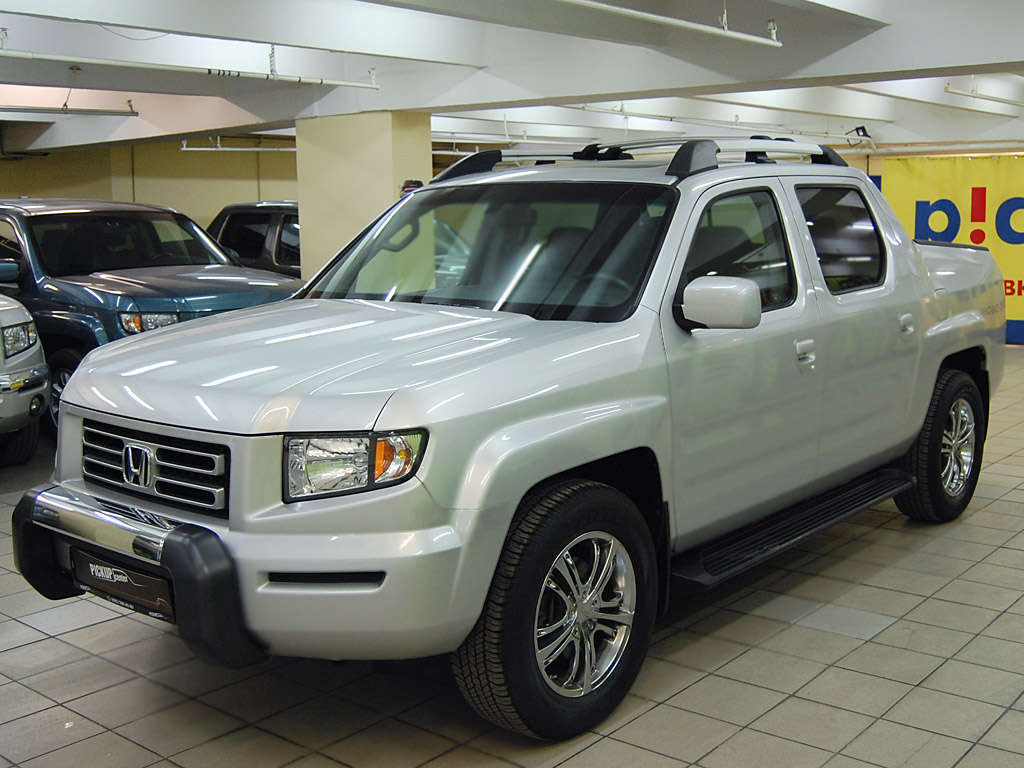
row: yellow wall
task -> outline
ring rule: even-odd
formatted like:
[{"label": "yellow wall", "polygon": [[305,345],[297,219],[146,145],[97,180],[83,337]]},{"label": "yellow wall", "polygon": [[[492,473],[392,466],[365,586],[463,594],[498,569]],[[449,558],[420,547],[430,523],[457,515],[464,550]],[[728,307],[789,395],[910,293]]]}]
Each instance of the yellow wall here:
[{"label": "yellow wall", "polygon": [[[187,214],[203,226],[207,226],[222,207],[230,203],[275,199],[297,199],[296,155],[292,152],[182,152],[178,142],[156,142],[59,152],[43,157],[0,162],[0,197],[31,196],[84,198],[143,202],[170,206]],[[256,146],[254,141],[225,141],[223,146]],[[209,146],[201,140],[190,140],[189,146]]]},{"label": "yellow wall", "polygon": [[296,121],[298,196],[302,220],[302,275],[308,278],[377,216],[398,199],[401,184],[406,179],[416,178],[427,182],[431,175],[431,139],[429,114],[368,112],[359,114],[310,118]]}]

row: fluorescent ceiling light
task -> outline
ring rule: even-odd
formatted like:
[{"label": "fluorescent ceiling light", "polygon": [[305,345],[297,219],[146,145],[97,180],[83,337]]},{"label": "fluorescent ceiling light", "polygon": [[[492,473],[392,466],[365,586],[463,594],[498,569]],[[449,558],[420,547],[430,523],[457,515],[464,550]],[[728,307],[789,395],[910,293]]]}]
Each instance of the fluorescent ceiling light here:
[{"label": "fluorescent ceiling light", "polygon": [[13,113],[59,115],[79,115],[139,117],[139,113],[133,109],[74,108],[70,107],[49,107],[6,105],[0,105],[0,113]]},{"label": "fluorescent ceiling light", "polygon": [[985,94],[975,91],[966,91],[953,88],[948,82],[944,89],[945,92],[954,95],[974,98],[1019,107],[1024,107],[1024,101],[1016,100],[989,94]]}]

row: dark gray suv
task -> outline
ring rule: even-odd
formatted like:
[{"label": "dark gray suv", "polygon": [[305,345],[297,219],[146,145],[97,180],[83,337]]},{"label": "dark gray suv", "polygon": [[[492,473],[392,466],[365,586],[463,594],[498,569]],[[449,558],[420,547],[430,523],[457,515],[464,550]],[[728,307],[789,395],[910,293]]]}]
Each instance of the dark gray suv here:
[{"label": "dark gray suv", "polygon": [[215,218],[207,230],[221,245],[234,251],[245,266],[269,270],[296,277],[300,277],[300,229],[298,215],[298,203],[294,201],[266,201],[228,205]]}]

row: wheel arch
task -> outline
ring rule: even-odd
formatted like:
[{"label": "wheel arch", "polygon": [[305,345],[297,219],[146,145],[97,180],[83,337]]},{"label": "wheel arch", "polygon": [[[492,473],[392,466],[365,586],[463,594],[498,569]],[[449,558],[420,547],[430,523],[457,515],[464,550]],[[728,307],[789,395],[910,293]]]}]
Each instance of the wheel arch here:
[{"label": "wheel arch", "polygon": [[975,346],[949,355],[941,361],[936,378],[937,381],[944,371],[953,369],[963,371],[973,378],[981,393],[985,408],[986,422],[988,421],[988,414],[990,402],[990,383],[987,364],[987,357],[985,349],[981,346]]}]

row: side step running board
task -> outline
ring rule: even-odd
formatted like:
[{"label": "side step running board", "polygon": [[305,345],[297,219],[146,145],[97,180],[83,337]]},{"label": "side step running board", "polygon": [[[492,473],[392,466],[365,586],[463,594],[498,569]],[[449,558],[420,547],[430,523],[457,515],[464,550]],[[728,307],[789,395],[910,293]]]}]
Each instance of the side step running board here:
[{"label": "side step running board", "polygon": [[913,486],[915,480],[907,473],[893,469],[883,469],[858,478],[829,492],[783,510],[678,555],[672,561],[672,573],[678,586],[681,579],[688,586],[699,589],[709,588],[747,569],[767,560],[802,540],[893,496]]}]

